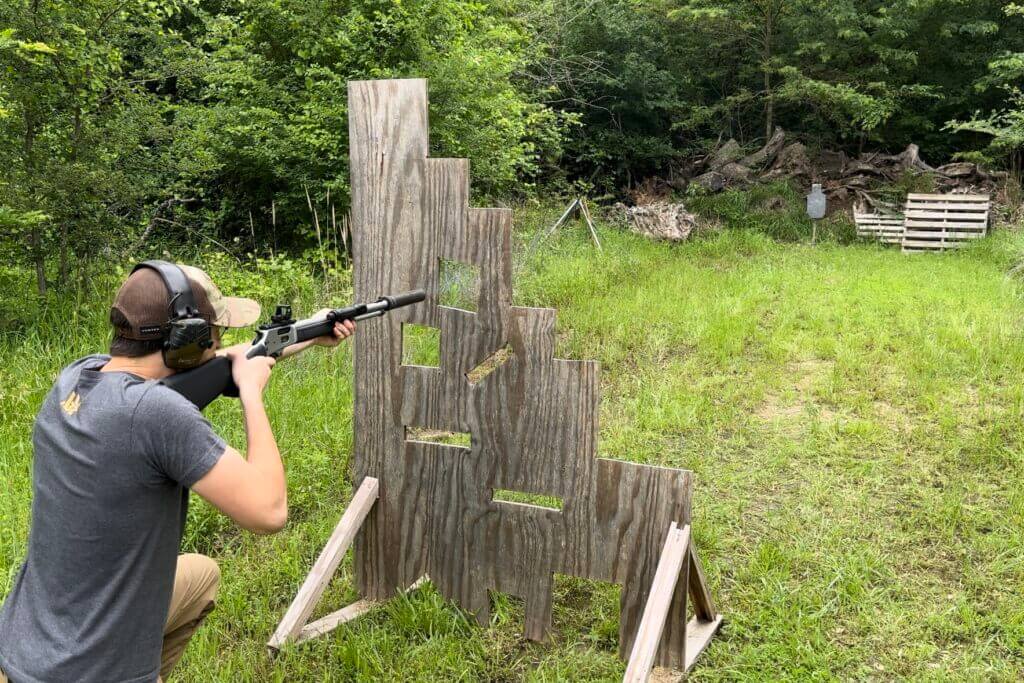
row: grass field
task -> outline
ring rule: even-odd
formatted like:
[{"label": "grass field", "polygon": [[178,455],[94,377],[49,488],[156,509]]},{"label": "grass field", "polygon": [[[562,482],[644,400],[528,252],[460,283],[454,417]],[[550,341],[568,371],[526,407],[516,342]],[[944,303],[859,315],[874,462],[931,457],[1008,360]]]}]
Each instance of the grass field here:
[{"label": "grass field", "polygon": [[[1019,239],[1002,233],[966,254],[908,256],[866,245],[776,243],[760,233],[730,229],[674,248],[601,226],[605,252],[597,256],[578,227],[567,230],[520,270],[515,303],[559,308],[559,356],[598,359],[602,364],[601,456],[683,467],[696,471],[693,530],[726,625],[693,672],[692,680],[1020,680],[1024,675],[1024,426],[1024,303],[1017,283],[1005,274]],[[617,680],[624,670],[616,655],[617,599],[613,587],[575,579],[556,583],[554,642],[538,645],[521,639],[521,607],[499,596],[491,629],[479,629],[426,585],[322,639],[267,658],[263,646],[351,495],[351,359],[346,349],[330,354],[317,350],[277,367],[267,398],[289,474],[290,522],[284,533],[264,538],[241,532],[204,504],[193,505],[186,549],[209,553],[221,563],[224,579],[218,608],[185,655],[178,681],[517,680]],[[8,334],[0,347],[0,478],[5,483],[0,515],[0,595],[5,595],[26,547],[30,493],[30,431],[34,413],[61,364],[104,345],[101,317],[111,290],[100,288],[69,331],[41,325]],[[218,430],[237,446],[244,443],[237,405],[224,401],[209,413]],[[323,614],[355,598],[347,563],[317,614]],[[294,293],[307,307],[322,296],[309,285]],[[528,212],[526,223],[549,220],[547,212]]]}]

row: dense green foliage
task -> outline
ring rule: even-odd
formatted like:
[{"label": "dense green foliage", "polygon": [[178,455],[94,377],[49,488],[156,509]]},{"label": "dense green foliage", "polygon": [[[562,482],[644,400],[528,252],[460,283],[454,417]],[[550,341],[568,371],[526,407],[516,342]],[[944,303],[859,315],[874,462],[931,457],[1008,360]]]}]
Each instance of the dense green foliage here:
[{"label": "dense green foliage", "polygon": [[35,266],[38,291],[87,277],[92,263],[115,254],[158,253],[168,245],[219,245],[239,254],[309,246],[338,233],[334,219],[347,209],[347,81],[360,78],[429,77],[433,153],[472,158],[475,191],[494,197],[511,198],[579,183],[615,194],[651,174],[668,174],[681,158],[703,152],[727,136],[752,146],[777,124],[813,145],[894,150],[914,140],[933,163],[962,155],[1012,161],[1024,142],[1019,81],[1024,71],[1024,19],[1019,4],[990,0],[564,0],[479,2],[475,0],[11,0],[0,7],[0,249],[13,260]]},{"label": "dense green foliage", "polygon": [[[979,158],[1008,158],[1016,171],[1020,169],[1021,157],[1024,152],[1024,95],[1020,88],[1024,73],[1024,52],[1000,51],[988,65],[988,74],[976,82],[974,88],[975,92],[992,91],[1001,91],[1003,98],[1001,103],[976,111],[973,117],[965,121],[954,121],[948,126],[949,130],[974,132],[990,137],[989,147],[972,156]],[[1004,11],[1008,17],[1016,17],[1018,21],[1024,19],[1024,6],[1016,3],[1007,3]]]},{"label": "dense green foliage", "polygon": [[1006,64],[1019,63],[1024,46],[1023,18],[1002,2],[991,0],[920,0],[913,2],[886,2],[875,0],[570,0],[552,15],[561,29],[552,49],[555,62],[584,73],[585,78],[566,78],[560,91],[566,108],[581,114],[583,125],[575,130],[570,148],[579,172],[594,172],[609,185],[664,171],[680,151],[700,151],[725,136],[750,141],[763,137],[777,124],[815,144],[859,149],[878,147],[896,149],[915,141],[931,161],[944,161],[956,153],[984,148],[988,141],[964,128],[952,135],[946,124],[975,112],[1013,111],[1018,105],[988,70],[990,66],[1006,76]]},{"label": "dense green foliage", "polygon": [[347,208],[347,80],[363,78],[426,77],[431,81],[434,152],[473,158],[475,184],[487,193],[514,194],[537,174],[542,158],[558,154],[560,119],[513,82],[532,52],[529,37],[500,5],[464,1],[416,0],[401,3],[268,0],[130,0],[14,0],[0,6],[0,94],[3,117],[0,121],[0,199],[11,253],[36,265],[40,292],[48,279],[68,284],[75,264],[84,274],[90,258],[170,242],[226,242],[243,234],[247,248],[299,245],[313,234],[307,191],[317,202],[321,219]]}]

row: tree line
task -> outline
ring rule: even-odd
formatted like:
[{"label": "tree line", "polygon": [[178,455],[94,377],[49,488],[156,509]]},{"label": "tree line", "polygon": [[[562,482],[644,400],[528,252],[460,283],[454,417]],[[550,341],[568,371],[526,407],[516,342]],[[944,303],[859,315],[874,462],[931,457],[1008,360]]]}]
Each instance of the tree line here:
[{"label": "tree line", "polygon": [[5,0],[0,12],[0,242],[6,260],[33,269],[40,293],[86,276],[91,264],[160,245],[207,241],[253,249],[300,248],[316,238],[320,220],[347,209],[348,186],[346,82],[356,78],[429,77],[433,155],[470,157],[475,189],[490,197],[507,198],[579,188],[597,194],[613,194],[733,138],[754,146],[779,125],[811,145],[856,151],[901,149],[913,141],[933,163],[960,157],[1014,168],[1024,139],[1024,101],[1019,86],[1024,70],[1024,8],[995,0],[77,0]]}]

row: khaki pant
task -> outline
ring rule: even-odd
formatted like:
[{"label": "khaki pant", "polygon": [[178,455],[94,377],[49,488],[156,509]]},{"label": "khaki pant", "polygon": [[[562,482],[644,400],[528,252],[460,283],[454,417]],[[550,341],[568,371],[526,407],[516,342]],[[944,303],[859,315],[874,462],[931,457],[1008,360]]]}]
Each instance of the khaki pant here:
[{"label": "khaki pant", "polygon": [[[165,626],[160,671],[160,681],[164,681],[178,662],[191,638],[206,617],[213,609],[220,578],[219,568],[215,561],[203,555],[195,554],[185,554],[179,556],[167,622]],[[8,683],[1,678],[0,683]]]},{"label": "khaki pant", "polygon": [[[216,562],[205,556],[197,554],[179,555],[170,606],[164,632],[159,681],[163,681],[180,659],[190,639],[213,608],[221,574]],[[9,683],[7,676],[0,670],[0,683]]]}]

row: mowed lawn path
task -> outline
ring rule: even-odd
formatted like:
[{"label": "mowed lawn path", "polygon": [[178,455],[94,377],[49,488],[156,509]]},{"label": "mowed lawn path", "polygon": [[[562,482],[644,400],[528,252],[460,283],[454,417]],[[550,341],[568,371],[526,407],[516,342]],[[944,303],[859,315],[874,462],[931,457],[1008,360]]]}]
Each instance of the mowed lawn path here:
[{"label": "mowed lawn path", "polygon": [[[692,680],[1018,680],[1024,676],[1024,428],[1024,306],[1016,282],[1005,275],[1014,239],[1003,234],[969,254],[908,256],[870,246],[782,245],[752,233],[727,232],[675,248],[605,229],[603,256],[570,230],[518,274],[516,303],[559,307],[559,356],[602,361],[601,456],[694,469],[694,534],[726,624],[692,674]],[[268,398],[289,472],[292,517],[286,532],[267,539],[239,532],[205,505],[195,504],[186,546],[216,556],[225,577],[218,609],[184,659],[179,681],[497,680],[617,680],[624,670],[616,655],[616,590],[603,584],[560,578],[556,583],[554,640],[544,645],[521,640],[521,606],[499,595],[492,628],[480,630],[428,586],[394,601],[329,636],[267,658],[263,646],[351,495],[351,359],[346,351],[309,356],[278,366]],[[0,433],[5,442],[0,471],[9,485],[0,514],[0,589],[8,590],[27,535],[31,417],[55,369],[88,343],[53,343],[40,354],[31,380],[26,368],[5,371],[1,381],[23,389],[1,416]],[[227,402],[210,413],[215,424],[234,444],[244,443],[236,406]],[[354,599],[348,560],[317,615]],[[29,350],[0,351],[12,364]]]}]

